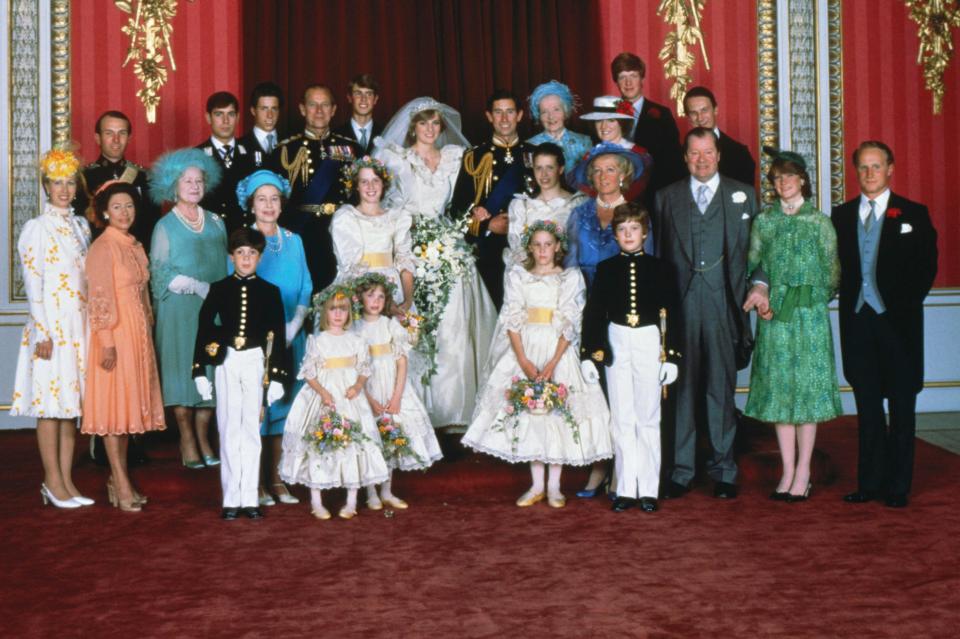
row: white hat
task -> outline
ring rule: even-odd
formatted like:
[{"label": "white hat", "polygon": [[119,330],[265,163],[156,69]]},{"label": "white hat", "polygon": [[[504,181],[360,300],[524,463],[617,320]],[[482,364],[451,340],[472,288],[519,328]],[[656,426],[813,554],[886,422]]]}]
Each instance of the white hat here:
[{"label": "white hat", "polygon": [[617,96],[606,95],[597,97],[593,100],[592,111],[582,115],[581,119],[594,121],[616,119],[633,120],[635,111],[631,102]]}]

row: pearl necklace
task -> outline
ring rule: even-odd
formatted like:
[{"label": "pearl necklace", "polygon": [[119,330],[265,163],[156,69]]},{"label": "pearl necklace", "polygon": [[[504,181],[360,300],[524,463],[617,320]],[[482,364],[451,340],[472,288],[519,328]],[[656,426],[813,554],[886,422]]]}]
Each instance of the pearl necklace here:
[{"label": "pearl necklace", "polygon": [[175,206],[172,210],[178,219],[189,229],[196,233],[200,233],[203,231],[205,223],[205,217],[202,210],[198,208],[198,219],[193,222],[189,221]]},{"label": "pearl necklace", "polygon": [[794,203],[790,203],[786,202],[781,199],[781,206],[784,211],[787,215],[792,215],[801,207],[804,202],[803,198]]},{"label": "pearl necklace", "polygon": [[609,204],[605,202],[598,196],[596,200],[598,207],[605,209],[611,209],[622,204],[626,201],[622,194],[621,194],[619,198],[613,202]]}]

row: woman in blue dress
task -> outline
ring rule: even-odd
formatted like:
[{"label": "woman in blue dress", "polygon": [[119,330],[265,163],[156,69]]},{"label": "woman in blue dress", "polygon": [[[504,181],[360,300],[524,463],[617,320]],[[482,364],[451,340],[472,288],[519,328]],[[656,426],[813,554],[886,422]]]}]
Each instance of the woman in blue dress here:
[{"label": "woman in blue dress", "polygon": [[[584,276],[589,291],[598,263],[619,253],[619,247],[615,239],[611,224],[615,207],[626,202],[625,194],[634,182],[642,179],[645,167],[642,156],[617,144],[603,143],[593,147],[583,161],[575,167],[569,180],[572,187],[579,189],[589,186],[597,195],[576,207],[567,220],[567,232],[570,242],[570,252],[565,261],[565,266],[579,266]],[[652,253],[652,235],[648,235],[644,250]]]},{"label": "woman in blue dress", "polygon": [[[620,253],[611,224],[616,207],[627,202],[625,195],[634,183],[643,177],[645,166],[643,158],[638,154],[617,144],[601,143],[592,148],[589,153],[572,172],[569,181],[572,187],[581,190],[589,186],[597,195],[575,208],[569,218],[567,224],[570,252],[564,263],[564,267],[579,266],[586,281],[588,298],[598,263]],[[600,461],[593,464],[587,485],[576,495],[581,498],[593,498],[608,477],[608,462]],[[652,234],[648,234],[643,250],[652,253]]]},{"label": "woman in blue dress", "polygon": [[188,468],[197,469],[220,464],[207,438],[213,412],[214,401],[201,399],[192,379],[193,352],[197,332],[199,311],[212,283],[227,276],[227,239],[224,222],[219,216],[201,208],[199,204],[205,193],[215,189],[220,180],[221,170],[218,162],[200,150],[190,148],[170,152],[158,158],[151,171],[150,194],[158,205],[166,201],[174,202],[173,208],[159,220],[152,236],[150,255],[150,282],[156,316],[155,346],[158,356],[164,405],[172,407],[179,428],[182,463]]},{"label": "woman in blue dress", "polygon": [[303,329],[310,302],[312,283],[301,238],[296,234],[279,226],[277,222],[285,199],[290,193],[290,184],[286,179],[268,170],[260,170],[253,173],[237,185],[237,197],[241,206],[253,213],[255,219],[254,226],[265,236],[266,244],[256,274],[280,288],[286,324],[285,336],[289,351],[285,360],[289,367],[287,379],[293,381],[282,399],[275,402],[267,408],[261,430],[263,440],[259,504],[272,507],[278,499],[283,504],[296,504],[300,501],[290,493],[278,473],[284,428],[292,402],[304,381],[296,379],[305,351],[306,333]]},{"label": "woman in blue dress", "polygon": [[577,100],[567,85],[554,80],[537,86],[528,99],[530,112],[534,121],[539,121],[543,128],[542,132],[527,140],[528,145],[537,146],[545,141],[557,144],[563,150],[565,167],[574,167],[592,146],[589,136],[573,132],[566,128],[566,123],[576,111]]}]

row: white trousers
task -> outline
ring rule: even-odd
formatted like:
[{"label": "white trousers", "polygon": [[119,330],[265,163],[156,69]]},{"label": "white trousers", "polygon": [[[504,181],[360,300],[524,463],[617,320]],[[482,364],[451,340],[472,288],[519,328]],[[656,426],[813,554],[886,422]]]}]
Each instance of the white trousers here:
[{"label": "white trousers", "polygon": [[228,347],[224,363],[215,368],[216,412],[220,436],[221,478],[223,497],[223,507],[257,507],[261,445],[260,430],[260,411],[263,395],[262,380],[264,355],[261,348],[238,351]]},{"label": "white trousers", "polygon": [[610,346],[614,358],[613,365],[606,368],[607,387],[611,412],[611,421],[615,452],[616,495],[624,497],[634,498],[647,497],[657,498],[658,494],[661,459],[659,366],[660,340],[659,328],[652,326],[633,328],[610,324],[608,334]]}]

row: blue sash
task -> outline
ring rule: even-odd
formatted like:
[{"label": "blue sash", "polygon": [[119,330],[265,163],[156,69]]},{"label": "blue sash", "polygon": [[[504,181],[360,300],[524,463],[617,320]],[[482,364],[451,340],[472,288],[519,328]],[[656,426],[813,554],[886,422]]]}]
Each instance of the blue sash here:
[{"label": "blue sash", "polygon": [[319,204],[324,203],[330,192],[331,188],[335,186],[340,174],[341,162],[330,159],[325,159],[318,163],[314,163],[315,172],[312,178],[306,187],[301,204]]},{"label": "blue sash", "polygon": [[478,204],[483,207],[492,215],[496,215],[500,212],[506,210],[515,193],[523,192],[525,186],[523,178],[524,168],[522,157],[515,157],[515,163],[509,167],[505,173],[499,177],[494,187],[485,199]]}]

